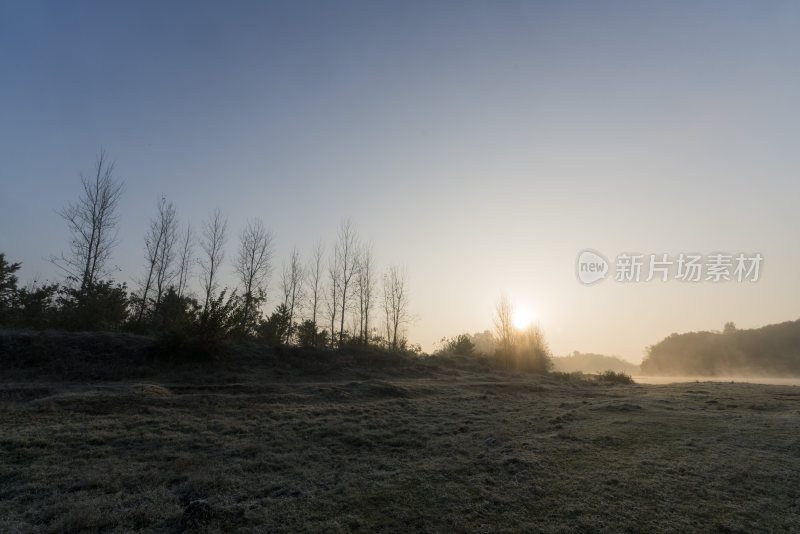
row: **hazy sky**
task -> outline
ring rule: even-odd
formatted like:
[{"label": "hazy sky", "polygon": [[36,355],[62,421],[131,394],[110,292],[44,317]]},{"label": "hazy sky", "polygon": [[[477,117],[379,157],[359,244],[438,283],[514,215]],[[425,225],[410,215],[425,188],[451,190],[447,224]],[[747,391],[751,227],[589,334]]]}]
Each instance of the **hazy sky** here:
[{"label": "hazy sky", "polygon": [[[800,3],[794,2],[194,2],[0,2],[0,248],[11,261],[23,261],[22,280],[60,276],[46,258],[67,248],[68,232],[56,212],[78,196],[80,171],[89,172],[101,145],[117,163],[117,175],[127,183],[120,211],[119,280],[131,282],[143,268],[143,235],[160,196],[175,201],[181,220],[197,226],[217,206],[229,217],[228,260],[234,258],[237,235],[248,217],[260,217],[275,233],[278,264],[297,246],[306,255],[317,238],[332,244],[340,220],[350,216],[364,238],[372,241],[379,265],[406,265],[416,322],[408,336],[429,351],[440,337],[491,328],[492,307],[504,289],[519,307],[534,309],[556,355],[577,350],[616,354],[639,362],[646,346],[677,330],[720,329],[726,320],[746,328],[800,317],[800,228],[797,204],[800,193]],[[764,261],[758,283],[619,283],[610,279],[588,287],[577,282],[575,256],[586,247],[602,252],[612,263],[618,253],[762,253]]]}]

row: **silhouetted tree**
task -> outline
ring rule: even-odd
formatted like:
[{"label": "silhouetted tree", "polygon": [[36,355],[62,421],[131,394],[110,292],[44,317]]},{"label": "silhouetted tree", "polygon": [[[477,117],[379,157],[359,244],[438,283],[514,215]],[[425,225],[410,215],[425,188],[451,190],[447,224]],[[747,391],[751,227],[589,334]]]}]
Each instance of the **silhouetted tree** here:
[{"label": "silhouetted tree", "polygon": [[[317,313],[323,289],[322,285],[323,281],[322,278],[324,274],[323,269],[323,265],[325,248],[323,241],[318,241],[313,248],[309,263],[306,269],[308,277],[308,295],[311,312],[311,321],[314,325],[314,333],[317,333]],[[317,345],[317,339],[312,339],[312,345]]]},{"label": "silhouetted tree", "polygon": [[375,268],[371,245],[367,244],[361,248],[358,258],[356,276],[356,289],[358,297],[359,311],[359,325],[360,341],[363,343],[369,343],[369,322],[372,306],[375,282],[375,276],[374,272]]},{"label": "silhouetted tree", "polygon": [[340,294],[340,258],[338,253],[334,250],[328,265],[328,288],[326,296],[326,305],[330,322],[330,343],[332,349],[335,342],[336,334],[336,321],[338,309],[338,301]]},{"label": "silhouetted tree", "polygon": [[106,269],[113,248],[116,243],[118,218],[116,211],[124,186],[123,182],[116,180],[114,176],[114,162],[107,161],[106,153],[102,149],[98,155],[93,175],[89,176],[81,175],[82,193],[77,202],[62,210],[60,214],[67,223],[71,236],[70,252],[59,257],[51,257],[51,261],[66,273],[68,281],[80,291],[84,293],[92,289],[99,280],[108,273]]},{"label": "silhouetted tree", "polygon": [[119,330],[128,317],[128,301],[127,286],[123,284],[116,284],[111,281],[96,281],[90,290],[82,291],[74,287],[62,288],[61,293],[57,299],[59,306],[59,321],[62,327],[69,330],[90,331],[115,331]]},{"label": "silhouetted tree", "polygon": [[155,311],[152,320],[153,326],[157,332],[180,332],[186,334],[190,333],[194,325],[196,325],[200,308],[199,302],[191,298],[179,295],[175,286],[171,286],[165,293],[162,299],[159,308]]},{"label": "silhouetted tree", "polygon": [[14,307],[17,294],[17,286],[18,280],[15,274],[21,267],[21,263],[15,263],[9,264],[5,259],[5,254],[0,252],[0,324],[5,324],[9,322],[12,309]]},{"label": "silhouetted tree", "polygon": [[256,219],[251,219],[240,235],[240,248],[234,267],[243,290],[243,308],[241,328],[244,334],[249,335],[255,328],[259,305],[266,299],[265,288],[271,272],[272,248],[273,235],[264,226],[263,221]]},{"label": "silhouetted tree", "polygon": [[164,293],[169,283],[176,275],[173,265],[175,253],[174,249],[177,238],[177,228],[176,211],[173,204],[162,197],[157,206],[158,213],[156,217],[151,219],[145,239],[145,249],[146,271],[145,277],[141,280],[139,293],[135,298],[138,307],[137,322],[141,324],[149,305],[150,290],[156,292],[153,300],[153,312],[157,311]]},{"label": "silhouetted tree", "polygon": [[191,225],[187,224],[186,231],[183,236],[180,244],[178,262],[178,284],[176,290],[178,298],[185,295],[188,282],[191,276],[191,267],[193,263],[194,239],[193,233]]},{"label": "silhouetted tree", "polygon": [[341,223],[335,248],[335,254],[338,258],[337,264],[339,269],[338,278],[340,290],[339,298],[340,302],[339,318],[340,322],[339,337],[339,344],[342,345],[344,340],[344,325],[348,302],[352,287],[351,283],[357,269],[358,251],[358,240],[357,233],[350,219],[346,219]]},{"label": "silhouetted tree", "polygon": [[176,255],[175,247],[178,236],[178,224],[175,207],[172,202],[167,202],[163,197],[160,203],[157,224],[164,236],[160,250],[156,258],[155,281],[155,294],[154,310],[158,311],[164,294],[172,284],[177,274],[175,263]]},{"label": "silhouetted tree", "polygon": [[470,356],[474,354],[475,350],[475,346],[470,337],[469,334],[462,334],[450,339],[443,339],[443,351],[458,355]]},{"label": "silhouetted tree", "polygon": [[500,346],[499,349],[504,357],[510,358],[514,345],[514,339],[515,335],[513,323],[513,307],[510,300],[506,294],[502,294],[500,299],[496,305],[493,320],[496,335]]},{"label": "silhouetted tree", "polygon": [[304,347],[323,347],[328,344],[327,331],[323,330],[319,330],[315,323],[311,320],[305,320],[297,327],[297,336],[298,344]]},{"label": "silhouetted tree", "polygon": [[408,308],[409,298],[406,286],[406,276],[405,271],[396,266],[390,266],[384,275],[383,280],[383,301],[387,335],[387,341],[393,349],[398,349],[401,340],[398,336],[401,326],[409,322],[411,318]]},{"label": "silhouetted tree", "polygon": [[288,310],[284,304],[279,304],[276,309],[266,320],[262,322],[259,328],[259,336],[264,342],[270,345],[280,345],[284,343],[289,329],[289,315]]},{"label": "silhouetted tree", "polygon": [[224,248],[227,237],[227,219],[223,218],[219,209],[215,209],[205,222],[203,228],[203,239],[201,243],[203,254],[200,260],[200,264],[202,272],[202,282],[204,303],[201,321],[204,325],[208,321],[210,309],[218,284],[219,270],[224,260]]},{"label": "silhouetted tree", "polygon": [[540,327],[536,325],[532,325],[521,331],[517,332],[514,347],[514,354],[516,366],[520,370],[542,374],[547,373],[552,367],[551,352],[545,340],[544,334]]},{"label": "silhouetted tree", "polygon": [[281,280],[281,289],[284,295],[284,299],[283,303],[288,313],[288,325],[285,342],[289,344],[294,328],[294,321],[296,312],[303,300],[303,287],[304,271],[298,251],[294,248],[288,264],[284,264]]},{"label": "silhouetted tree", "polygon": [[203,314],[201,318],[200,331],[202,336],[216,340],[221,339],[228,336],[240,327],[241,321],[242,300],[237,294],[235,290],[229,293],[227,288],[221,291],[217,296],[210,298],[208,306],[203,310]]},{"label": "silhouetted tree", "polygon": [[20,327],[42,329],[58,327],[58,318],[57,297],[62,288],[57,284],[52,284],[32,282],[25,287],[17,291],[11,319],[12,323]]}]

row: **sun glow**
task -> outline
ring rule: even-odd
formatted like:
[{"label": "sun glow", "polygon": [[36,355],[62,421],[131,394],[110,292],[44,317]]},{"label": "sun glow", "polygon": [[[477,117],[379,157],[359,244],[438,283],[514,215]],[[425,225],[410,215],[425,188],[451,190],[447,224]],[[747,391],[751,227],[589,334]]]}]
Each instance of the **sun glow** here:
[{"label": "sun glow", "polygon": [[523,330],[528,328],[535,319],[534,313],[530,309],[526,308],[519,308],[514,311],[512,319],[514,325],[516,329]]}]

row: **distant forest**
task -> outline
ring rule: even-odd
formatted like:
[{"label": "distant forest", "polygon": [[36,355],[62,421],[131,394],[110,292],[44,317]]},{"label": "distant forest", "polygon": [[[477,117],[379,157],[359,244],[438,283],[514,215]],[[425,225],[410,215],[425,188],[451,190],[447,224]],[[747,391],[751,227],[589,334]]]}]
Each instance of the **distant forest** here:
[{"label": "distant forest", "polygon": [[727,323],[722,331],[703,331],[680,334],[674,333],[647,349],[647,354],[641,366],[643,374],[654,375],[743,376],[800,376],[800,320],[770,325],[755,329],[737,329],[733,323]]},{"label": "distant forest", "polygon": [[552,358],[554,370],[568,373],[575,372],[598,373],[606,371],[612,371],[625,373],[633,375],[639,374],[640,370],[639,365],[623,360],[617,357],[591,353],[582,353],[578,351],[574,351],[572,355],[557,357]]}]

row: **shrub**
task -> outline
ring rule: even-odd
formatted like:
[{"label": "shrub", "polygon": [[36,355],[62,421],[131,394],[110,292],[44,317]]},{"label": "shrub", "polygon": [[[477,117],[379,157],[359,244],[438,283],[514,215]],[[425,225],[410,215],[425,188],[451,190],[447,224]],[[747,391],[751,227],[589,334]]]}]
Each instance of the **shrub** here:
[{"label": "shrub", "polygon": [[193,298],[178,295],[174,287],[170,287],[162,299],[158,308],[152,315],[151,322],[152,329],[156,332],[188,331],[198,323],[200,307],[199,303]]},{"label": "shrub", "polygon": [[101,281],[84,290],[72,288],[63,288],[57,300],[60,306],[59,317],[61,325],[68,330],[91,331],[118,331],[128,317],[128,297],[126,284],[115,284],[111,281]]},{"label": "shrub", "polygon": [[596,380],[600,383],[608,385],[627,385],[635,383],[631,376],[623,372],[616,372],[611,370],[607,370],[595,376]]},{"label": "shrub", "polygon": [[59,284],[45,284],[39,285],[35,283],[29,287],[19,290],[16,294],[14,305],[11,316],[11,323],[17,326],[25,328],[32,328],[41,330],[57,326],[58,314],[58,309],[56,305],[56,297],[60,290]]},{"label": "shrub", "polygon": [[328,343],[328,334],[326,330],[320,330],[312,320],[304,320],[298,327],[296,333],[298,344],[302,347],[310,348],[311,347],[315,347],[319,348],[326,347]]},{"label": "shrub", "polygon": [[268,345],[273,346],[280,345],[285,343],[287,334],[289,330],[289,315],[288,310],[285,305],[280,304],[272,314],[265,320],[261,324],[258,329],[258,335],[261,340]]},{"label": "shrub", "polygon": [[579,371],[569,372],[555,371],[555,372],[548,373],[550,377],[563,382],[571,382],[586,381],[586,375]]},{"label": "shrub", "polygon": [[8,322],[14,303],[17,292],[17,283],[18,279],[14,273],[20,269],[21,265],[20,263],[9,264],[5,259],[5,255],[0,252],[0,324],[4,324]]},{"label": "shrub", "polygon": [[462,334],[449,339],[443,339],[443,351],[456,355],[472,356],[475,352],[475,345],[468,334]]}]

